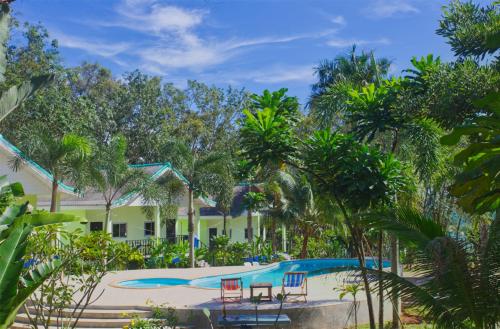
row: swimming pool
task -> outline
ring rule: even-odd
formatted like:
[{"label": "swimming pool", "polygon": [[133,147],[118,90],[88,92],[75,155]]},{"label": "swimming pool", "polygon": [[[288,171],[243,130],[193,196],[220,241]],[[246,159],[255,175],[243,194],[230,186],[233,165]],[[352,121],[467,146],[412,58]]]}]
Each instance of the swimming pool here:
[{"label": "swimming pool", "polygon": [[[261,269],[252,270],[244,272],[225,275],[210,276],[192,280],[188,280],[173,278],[152,278],[131,280],[119,282],[118,286],[130,288],[155,288],[182,285],[186,285],[207,288],[219,288],[221,278],[236,277],[241,277],[245,288],[249,287],[252,282],[270,282],[275,286],[281,286],[282,277],[285,272],[294,271],[308,271],[308,277],[311,277],[331,272],[331,269],[342,267],[356,267],[360,263],[355,259],[307,259],[301,260],[283,261]],[[366,259],[367,267],[377,267],[372,259]],[[390,262],[384,260],[384,267],[390,266]]]}]

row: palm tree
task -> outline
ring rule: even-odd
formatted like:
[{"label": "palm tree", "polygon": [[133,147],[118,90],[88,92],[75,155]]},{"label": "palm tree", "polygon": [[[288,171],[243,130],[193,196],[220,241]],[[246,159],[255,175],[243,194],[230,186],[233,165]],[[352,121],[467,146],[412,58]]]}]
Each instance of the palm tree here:
[{"label": "palm tree", "polygon": [[215,151],[209,152],[203,152],[199,149],[192,147],[185,142],[178,140],[166,142],[164,156],[170,159],[171,162],[178,172],[184,176],[186,185],[188,190],[188,230],[190,249],[189,247],[190,266],[195,268],[194,241],[194,198],[196,197],[209,195],[217,193],[219,186],[219,182],[223,180],[228,171],[227,167],[229,162],[228,156],[224,153]]},{"label": "palm tree", "polygon": [[184,184],[173,172],[169,172],[154,180],[144,186],[141,190],[141,195],[146,205],[142,209],[145,214],[146,214],[147,218],[152,219],[154,215],[153,207],[149,206],[151,204],[157,205],[160,213],[160,218],[164,218],[166,220],[176,218],[178,209],[176,201],[184,194],[185,190]]},{"label": "palm tree", "polygon": [[324,213],[320,208],[315,199],[313,188],[311,184],[305,175],[297,175],[293,176],[287,173],[280,173],[279,181],[283,194],[284,198],[281,209],[285,218],[294,222],[298,225],[301,231],[302,243],[300,258],[307,258],[307,250],[308,242],[310,237],[318,226],[325,218]]},{"label": "palm tree", "polygon": [[413,268],[415,272],[419,274],[424,283],[418,285],[403,278],[394,273],[383,272],[384,288],[412,302],[413,306],[419,306],[424,316],[431,319],[438,328],[463,328],[492,329],[496,327],[500,321],[500,282],[497,277],[500,272],[500,220],[494,219],[490,226],[488,239],[483,247],[474,248],[471,241],[452,237],[432,218],[424,216],[419,212],[410,208],[398,208],[387,217],[366,220],[364,224],[374,228],[390,231],[406,241],[415,245],[417,249],[417,254]]},{"label": "palm tree", "polygon": [[267,200],[265,195],[260,192],[251,191],[251,185],[248,185],[248,191],[244,197],[244,205],[247,212],[247,239],[250,244],[253,240],[253,213],[261,209],[265,204]]},{"label": "palm tree", "polygon": [[375,59],[373,52],[357,54],[355,44],[351,51],[346,55],[341,55],[332,60],[323,60],[315,69],[315,74],[317,77],[318,81],[312,85],[311,95],[308,104],[310,108],[310,113],[321,128],[330,128],[336,126],[343,121],[343,113],[346,109],[346,103],[348,99],[348,92],[352,89],[356,89],[377,81],[381,78],[387,76],[391,61],[385,58]]},{"label": "palm tree", "polygon": [[24,161],[31,159],[35,161],[51,173],[52,177],[52,194],[51,199],[50,212],[55,212],[57,203],[59,183],[66,179],[76,179],[80,172],[86,160],[91,155],[91,148],[90,144],[86,138],[73,134],[67,134],[61,137],[54,136],[51,132],[44,128],[35,126],[31,130],[32,137],[28,139],[24,139],[20,141],[19,146],[24,153],[19,154],[13,161],[12,166],[14,170],[18,170]]},{"label": "palm tree", "polygon": [[121,196],[138,191],[143,190],[145,185],[149,181],[149,177],[143,172],[129,168],[126,156],[127,143],[123,136],[119,135],[112,138],[108,144],[103,145],[96,150],[93,157],[86,167],[84,178],[84,185],[91,186],[99,191],[105,201],[105,207],[106,213],[104,230],[109,233],[112,233],[111,220],[111,211],[113,202]]}]

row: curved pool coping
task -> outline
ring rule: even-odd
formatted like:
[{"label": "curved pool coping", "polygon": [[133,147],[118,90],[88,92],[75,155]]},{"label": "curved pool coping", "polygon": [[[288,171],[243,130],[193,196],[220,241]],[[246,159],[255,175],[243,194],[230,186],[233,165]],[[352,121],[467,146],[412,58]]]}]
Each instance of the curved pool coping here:
[{"label": "curved pool coping", "polygon": [[[211,288],[209,287],[203,287],[189,284],[169,285],[153,287],[127,287],[119,284],[122,282],[143,279],[145,278],[136,278],[138,279],[119,280],[113,281],[107,285],[116,288],[123,289],[144,290],[167,289],[175,287],[181,287],[198,289],[209,290],[220,290],[220,287]],[[241,274],[266,270],[273,267],[277,267],[283,263],[298,261],[299,260],[287,260],[265,265],[259,265],[258,268],[250,269],[246,271],[242,271],[229,274],[218,274],[203,276],[189,280],[189,282],[200,279],[204,279],[222,276],[226,276],[230,275],[236,277]],[[300,261],[334,260],[358,260],[355,258],[311,258],[307,259],[300,259]],[[169,275],[168,277],[155,277],[155,279],[186,279],[181,277]],[[345,267],[345,269],[339,272],[347,271],[353,267],[339,266],[340,267]],[[323,274],[316,275],[312,277],[320,277],[332,273],[325,273]],[[376,259],[371,257],[367,257],[366,260],[374,261]]]}]

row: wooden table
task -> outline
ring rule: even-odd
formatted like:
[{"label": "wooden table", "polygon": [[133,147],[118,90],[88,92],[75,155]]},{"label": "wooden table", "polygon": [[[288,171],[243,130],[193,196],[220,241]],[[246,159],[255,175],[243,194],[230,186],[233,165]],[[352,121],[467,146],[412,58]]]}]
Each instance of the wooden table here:
[{"label": "wooden table", "polygon": [[291,321],[289,317],[285,314],[279,314],[279,318],[277,314],[264,314],[258,315],[258,320],[254,314],[243,314],[239,315],[228,315],[224,318],[221,314],[218,318],[218,327],[234,327],[247,328],[255,326],[268,326],[266,327],[272,326],[276,323],[279,325],[290,325]]},{"label": "wooden table", "polygon": [[263,282],[261,283],[251,283],[250,286],[250,298],[253,299],[254,297],[254,290],[257,289],[267,289],[267,295],[263,295],[261,296],[261,300],[265,300],[272,301],[272,283],[268,282]]}]

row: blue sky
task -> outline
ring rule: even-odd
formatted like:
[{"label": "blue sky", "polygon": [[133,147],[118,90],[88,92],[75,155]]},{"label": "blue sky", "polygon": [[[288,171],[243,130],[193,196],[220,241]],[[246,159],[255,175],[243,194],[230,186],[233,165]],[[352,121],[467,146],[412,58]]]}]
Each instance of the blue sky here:
[{"label": "blue sky", "polygon": [[320,60],[346,53],[355,42],[360,49],[374,50],[377,57],[384,56],[393,61],[391,72],[398,75],[407,66],[411,57],[433,53],[447,60],[453,59],[450,50],[444,39],[435,34],[442,7],[448,1],[424,0],[194,0],[172,1],[150,0],[18,0],[13,5],[18,19],[34,23],[40,22],[47,27],[52,38],[58,39],[61,53],[66,65],[73,66],[85,61],[98,62],[111,69],[116,76],[137,68],[149,74],[162,76],[164,80],[182,87],[189,78],[224,87],[228,84],[257,92],[267,89],[274,90],[287,86],[290,95],[298,96],[305,103],[314,79],[313,68]]}]

